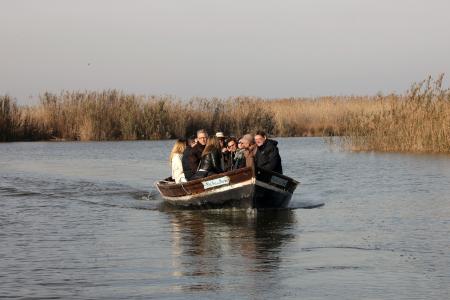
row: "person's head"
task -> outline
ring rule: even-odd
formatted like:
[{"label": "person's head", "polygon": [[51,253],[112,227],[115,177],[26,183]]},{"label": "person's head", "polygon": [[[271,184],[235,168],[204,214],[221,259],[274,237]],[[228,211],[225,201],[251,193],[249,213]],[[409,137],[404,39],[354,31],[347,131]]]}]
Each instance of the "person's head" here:
[{"label": "person's head", "polygon": [[266,135],[267,134],[263,131],[257,131],[255,135],[255,142],[258,147],[262,146],[265,142],[267,138]]},{"label": "person's head", "polygon": [[208,139],[208,135],[206,131],[207,130],[201,129],[197,131],[197,139],[198,143],[204,146],[206,145]]},{"label": "person's head", "polygon": [[177,139],[171,151],[169,159],[170,161],[171,162],[174,155],[177,154],[183,154],[183,153],[186,148],[186,140],[184,139]]},{"label": "person's head", "polygon": [[238,145],[240,149],[248,149],[253,143],[254,145],[254,139],[252,135],[250,134],[245,134],[239,141],[239,145]]},{"label": "person's head", "polygon": [[187,141],[187,145],[191,147],[193,147],[197,144],[197,140],[196,136],[193,135],[189,137]]},{"label": "person's head", "polygon": [[219,131],[220,132],[216,132],[215,136],[220,139],[225,139],[226,138],[223,132]]},{"label": "person's head", "polygon": [[207,141],[207,143],[204,150],[203,149],[202,156],[203,156],[211,152],[216,149],[216,150],[220,151],[221,149],[220,143],[218,138],[215,136],[211,136]]},{"label": "person's head", "polygon": [[216,132],[215,136],[219,139],[220,144],[222,148],[226,147],[225,140],[226,138],[223,132]]},{"label": "person's head", "polygon": [[232,137],[233,138],[228,139],[227,142],[227,150],[231,152],[235,152],[237,148],[237,141],[236,139]]}]

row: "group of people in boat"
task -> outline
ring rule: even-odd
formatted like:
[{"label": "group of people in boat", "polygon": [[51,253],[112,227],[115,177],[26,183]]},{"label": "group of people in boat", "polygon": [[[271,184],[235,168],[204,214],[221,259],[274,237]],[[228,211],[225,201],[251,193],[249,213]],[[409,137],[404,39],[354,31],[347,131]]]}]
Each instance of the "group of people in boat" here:
[{"label": "group of people in boat", "polygon": [[249,133],[244,135],[240,138],[230,137],[226,137],[221,131],[212,136],[208,136],[207,130],[201,129],[197,131],[196,135],[188,139],[178,139],[173,147],[170,156],[170,162],[172,170],[172,179],[177,183],[185,182],[245,167],[256,167],[276,172],[282,174],[282,168],[281,159],[277,145],[277,141],[267,138],[265,131],[257,131],[254,135]]}]

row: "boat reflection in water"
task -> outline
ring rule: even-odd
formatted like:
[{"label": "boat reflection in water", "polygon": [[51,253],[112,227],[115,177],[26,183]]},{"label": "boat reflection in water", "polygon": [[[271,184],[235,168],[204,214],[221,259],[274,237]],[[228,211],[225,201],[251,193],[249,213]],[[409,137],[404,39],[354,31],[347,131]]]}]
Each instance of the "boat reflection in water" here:
[{"label": "boat reflection in water", "polygon": [[293,228],[296,222],[294,212],[290,210],[260,210],[254,215],[248,215],[245,211],[221,210],[196,210],[194,211],[181,211],[169,212],[171,218],[173,241],[172,258],[173,276],[178,278],[172,288],[186,291],[199,290],[211,291],[232,289],[235,294],[238,287],[256,288],[260,285],[270,284],[270,280],[265,280],[265,276],[273,277],[273,273],[277,272],[282,258],[282,250],[287,243],[294,239]]}]

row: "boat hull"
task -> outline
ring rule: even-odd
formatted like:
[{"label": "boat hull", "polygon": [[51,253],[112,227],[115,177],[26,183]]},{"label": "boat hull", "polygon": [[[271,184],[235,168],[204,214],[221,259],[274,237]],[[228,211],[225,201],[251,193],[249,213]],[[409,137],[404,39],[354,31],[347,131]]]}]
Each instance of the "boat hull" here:
[{"label": "boat hull", "polygon": [[188,207],[211,208],[222,208],[226,207],[241,208],[245,209],[250,208],[283,208],[288,207],[294,190],[298,184],[298,182],[286,176],[272,172],[258,170],[255,175],[252,168],[244,168],[237,170],[215,175],[185,183],[176,184],[166,181],[158,181],[156,185],[163,199],[168,203],[174,205]]},{"label": "boat hull", "polygon": [[280,189],[275,190],[272,186],[268,185],[261,181],[257,181],[254,190],[254,195],[253,208],[285,208],[289,206],[292,197],[292,193],[287,192]]},{"label": "boat hull", "polygon": [[252,206],[251,202],[253,198],[254,188],[254,184],[251,182],[245,182],[236,186],[227,186],[202,193],[178,197],[162,196],[165,201],[173,205],[188,206],[220,207],[224,206],[224,207],[228,206],[232,207],[247,208]]}]

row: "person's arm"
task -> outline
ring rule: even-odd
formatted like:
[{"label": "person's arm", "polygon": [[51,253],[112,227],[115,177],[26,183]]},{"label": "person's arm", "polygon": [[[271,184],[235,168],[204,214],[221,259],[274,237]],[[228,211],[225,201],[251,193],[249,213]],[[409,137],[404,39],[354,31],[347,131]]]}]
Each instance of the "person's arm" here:
[{"label": "person's arm", "polygon": [[254,156],[252,152],[248,150],[246,150],[245,152],[244,150],[244,154],[245,166],[248,167],[254,167]]},{"label": "person's arm", "polygon": [[221,159],[222,153],[218,151],[213,151],[211,154],[211,165],[216,173],[222,173],[223,171],[222,167],[221,166]]},{"label": "person's arm", "polygon": [[177,155],[173,157],[172,162],[172,176],[176,183],[178,183],[184,180],[185,181],[186,181],[185,176],[183,170],[182,162],[180,156]]},{"label": "person's arm", "polygon": [[277,147],[271,147],[265,149],[265,159],[262,161],[258,162],[259,167],[269,170],[274,171],[279,163],[279,155]]},{"label": "person's arm", "polygon": [[272,171],[276,170],[278,166],[281,162],[281,158],[277,147],[273,147],[269,153],[268,152],[268,157],[267,168]]},{"label": "person's arm", "polygon": [[183,154],[182,161],[182,165],[185,177],[189,180],[192,176],[195,170],[192,170],[191,166],[190,155],[191,157],[189,149],[188,151],[187,149]]}]

